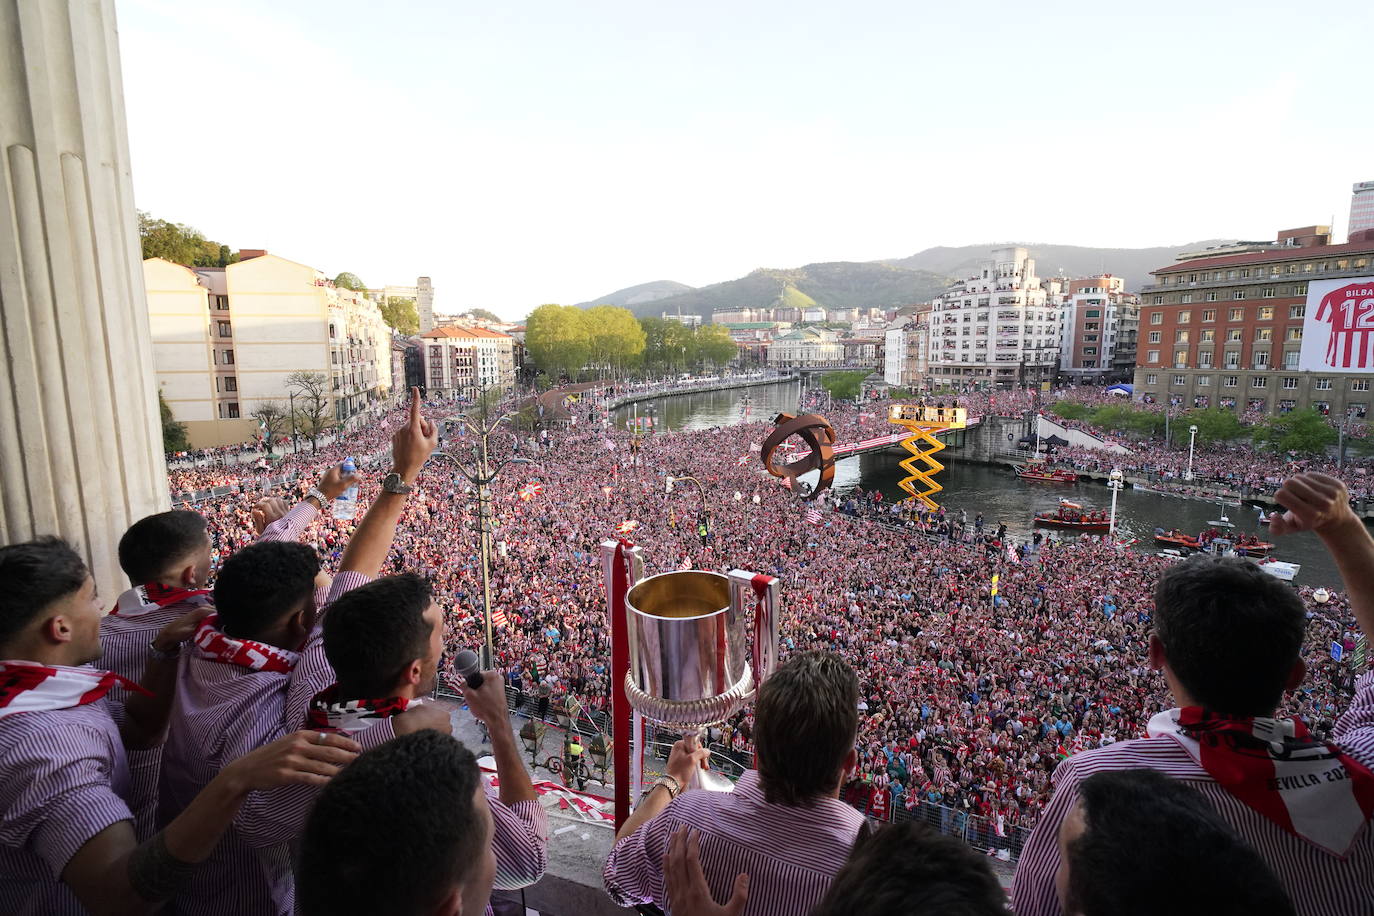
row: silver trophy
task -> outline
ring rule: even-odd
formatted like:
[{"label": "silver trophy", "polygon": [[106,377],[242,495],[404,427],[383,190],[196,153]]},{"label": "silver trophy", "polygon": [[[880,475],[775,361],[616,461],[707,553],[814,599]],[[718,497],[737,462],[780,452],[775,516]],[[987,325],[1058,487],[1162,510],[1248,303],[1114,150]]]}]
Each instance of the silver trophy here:
[{"label": "silver trophy", "polygon": [[[690,735],[723,722],[754,698],[758,686],[776,668],[778,653],[778,579],[737,569],[725,574],[701,570],[674,571],[644,578],[637,547],[631,555],[631,582],[622,608],[615,607],[613,582],[607,581],[612,627],[624,624],[628,638],[629,664],[623,680],[629,705],[649,722]],[[734,784],[720,773],[698,771],[700,787],[721,791],[729,791]],[[609,569],[617,542],[609,541],[602,545]],[[753,634],[751,654],[748,636],[751,625]]]}]

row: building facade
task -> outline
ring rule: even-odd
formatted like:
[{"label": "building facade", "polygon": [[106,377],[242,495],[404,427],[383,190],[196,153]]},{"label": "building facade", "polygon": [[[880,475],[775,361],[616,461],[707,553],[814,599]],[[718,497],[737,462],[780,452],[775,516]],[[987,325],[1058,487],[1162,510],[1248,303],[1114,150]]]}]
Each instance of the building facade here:
[{"label": "building facade", "polygon": [[1141,291],[1141,318],[1135,386],[1136,397],[1186,408],[1213,406],[1272,415],[1308,407],[1336,415],[1368,416],[1372,373],[1307,372],[1299,369],[1309,283],[1320,280],[1367,277],[1374,273],[1374,238],[1332,245],[1324,226],[1281,232],[1278,240],[1262,250],[1224,256],[1188,258],[1153,272],[1154,282]]},{"label": "building facade", "polygon": [[821,329],[805,327],[790,330],[774,338],[767,350],[767,365],[780,368],[826,366],[838,366],[843,364],[844,356],[843,346],[832,333]]},{"label": "building facade", "polygon": [[1352,188],[1352,199],[1349,219],[1348,234],[1354,236],[1369,230],[1374,230],[1374,180],[1355,183]]},{"label": "building facade", "polygon": [[1068,281],[1060,310],[1060,377],[1076,383],[1098,383],[1129,380],[1133,374],[1136,360],[1135,346],[1139,320],[1138,297],[1125,291],[1124,278],[1105,275]]},{"label": "building facade", "polygon": [[929,373],[930,329],[929,321],[930,311],[929,306],[917,310],[915,314],[899,314],[891,323],[885,333],[884,378],[889,386],[913,389],[923,386]]},{"label": "building facade", "polygon": [[494,387],[507,394],[514,386],[516,369],[513,337],[506,334],[481,327],[446,326],[421,334],[427,392],[441,396],[473,399]]},{"label": "building facade", "polygon": [[933,304],[930,322],[931,344],[929,373],[936,384],[958,388],[987,386],[1009,388],[1053,381],[1060,350],[1058,311],[1035,272],[1035,263],[1024,247],[995,249],[976,275],[953,285]]},{"label": "building facade", "polygon": [[392,387],[390,333],[375,303],[362,294],[336,287],[319,270],[263,252],[248,250],[246,259],[225,268],[186,268],[155,258],[143,263],[158,382],[177,420],[186,424],[192,447],[212,447],[249,441],[258,430],[250,415],[266,402],[289,408],[292,397],[286,381],[295,372],[317,373],[327,378],[327,414],[335,424],[344,424],[388,398]]}]

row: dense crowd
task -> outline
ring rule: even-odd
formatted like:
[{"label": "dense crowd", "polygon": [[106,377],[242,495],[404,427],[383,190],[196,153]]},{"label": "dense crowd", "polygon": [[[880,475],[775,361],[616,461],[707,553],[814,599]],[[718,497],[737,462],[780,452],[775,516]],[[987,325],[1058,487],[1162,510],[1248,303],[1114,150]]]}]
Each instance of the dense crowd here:
[{"label": "dense crowd", "polygon": [[[837,650],[860,671],[864,706],[859,741],[861,783],[884,790],[895,808],[937,803],[985,816],[999,833],[1034,822],[1050,793],[1049,777],[1059,759],[1074,751],[1139,736],[1151,714],[1166,705],[1163,681],[1146,664],[1152,585],[1166,561],[1093,538],[1015,545],[963,509],[913,515],[859,493],[827,502],[820,524],[809,523],[804,504],[762,471],[757,448],[769,427],[753,422],[725,428],[648,436],[633,452],[629,433],[589,423],[539,436],[502,432],[491,440],[498,459],[517,452],[532,463],[509,466],[494,485],[495,548],[491,570],[498,661],[513,687],[558,702],[571,695],[592,711],[607,706],[609,643],[597,545],[626,521],[638,522],[631,538],[645,547],[647,574],[685,567],[750,569],[779,576],[784,582],[782,640],[785,654],[808,649]],[[422,475],[418,492],[405,507],[385,572],[415,571],[431,578],[448,623],[448,652],[477,647],[482,638],[482,585],[474,489],[449,461],[435,457]],[[1350,683],[1327,649],[1332,641],[1352,641],[1353,622],[1341,594],[1318,606],[1303,589],[1314,622],[1308,631],[1306,688],[1290,696],[1285,711],[1299,714],[1324,735]],[[306,486],[330,463],[380,450],[396,416],[329,448],[285,460]],[[219,552],[225,556],[253,538],[250,502],[241,495],[201,502]],[[883,402],[829,413],[842,442],[891,431]],[[353,523],[322,515],[303,539],[336,565]],[[747,712],[716,733],[726,747],[747,750],[753,723]],[[705,491],[704,504],[694,488],[664,486],[669,474],[698,477]],[[173,490],[203,480],[189,470],[173,472]],[[375,473],[363,479],[363,505],[377,489]],[[430,416],[447,417],[448,407],[436,404]],[[464,439],[448,450],[462,457]]]}]

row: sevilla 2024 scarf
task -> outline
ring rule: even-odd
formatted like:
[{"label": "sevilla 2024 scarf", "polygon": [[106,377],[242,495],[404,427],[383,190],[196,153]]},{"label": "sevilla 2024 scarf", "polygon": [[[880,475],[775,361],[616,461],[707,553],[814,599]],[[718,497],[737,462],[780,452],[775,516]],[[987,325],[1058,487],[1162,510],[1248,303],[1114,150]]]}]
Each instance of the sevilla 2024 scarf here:
[{"label": "sevilla 2024 scarf", "polygon": [[0,661],[0,718],[17,713],[60,710],[88,704],[101,699],[118,683],[130,690],[151,695],[141,686],[115,673],[86,667],[54,666],[25,661]]},{"label": "sevilla 2024 scarf", "polygon": [[288,673],[292,671],[301,658],[299,653],[249,639],[239,639],[228,636],[217,628],[217,613],[204,618],[193,637],[193,649],[199,657],[222,663],[236,665],[256,671]]},{"label": "sevilla 2024 scarf", "polygon": [[306,723],[308,728],[333,730],[351,734],[366,730],[381,720],[421,704],[424,700],[399,697],[379,699],[362,699],[339,702],[338,697],[338,687],[336,683],[317,694],[312,700],[308,709]]},{"label": "sevilla 2024 scarf", "polygon": [[1193,706],[1157,713],[1147,725],[1147,736],[1172,738],[1228,792],[1284,830],[1338,856],[1344,856],[1374,812],[1374,772],[1333,745],[1313,739],[1301,719],[1228,716]]},{"label": "sevilla 2024 scarf", "polygon": [[168,586],[153,582],[131,588],[121,594],[117,600],[115,609],[111,611],[112,616],[133,617],[180,602],[189,602],[199,606],[210,602],[211,589],[190,589]]}]

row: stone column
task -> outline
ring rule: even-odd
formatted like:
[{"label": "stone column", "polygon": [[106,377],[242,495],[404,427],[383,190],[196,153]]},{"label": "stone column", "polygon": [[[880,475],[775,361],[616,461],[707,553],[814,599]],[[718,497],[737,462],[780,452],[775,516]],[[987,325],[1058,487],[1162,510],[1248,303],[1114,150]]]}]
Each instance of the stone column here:
[{"label": "stone column", "polygon": [[127,585],[117,564],[117,540],[132,521],[169,506],[148,319],[133,198],[113,0],[0,0],[0,543],[11,543],[50,533],[67,538],[86,556],[106,604]]}]

